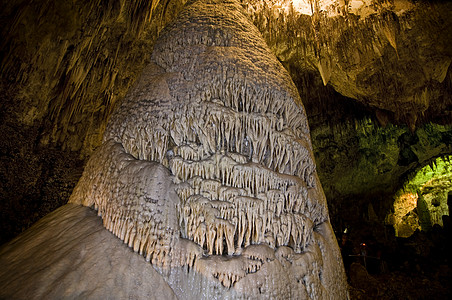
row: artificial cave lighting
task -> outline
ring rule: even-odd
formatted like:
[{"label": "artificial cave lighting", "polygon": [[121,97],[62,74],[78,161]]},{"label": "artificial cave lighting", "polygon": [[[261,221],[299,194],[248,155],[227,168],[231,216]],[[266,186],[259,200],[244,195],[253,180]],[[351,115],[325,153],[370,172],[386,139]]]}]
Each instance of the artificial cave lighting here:
[{"label": "artificial cave lighting", "polygon": [[315,14],[320,14],[324,16],[333,17],[341,15],[345,15],[349,13],[363,17],[376,13],[382,9],[391,9],[399,14],[404,12],[414,5],[407,0],[389,1],[381,1],[380,5],[375,5],[375,1],[369,0],[351,0],[347,1],[341,0],[288,0],[270,1],[264,0],[263,2],[277,7],[281,7],[284,11],[288,12],[292,9],[299,14],[311,16]]},{"label": "artificial cave lighting", "polygon": [[[282,0],[278,1],[271,1],[271,5],[280,6],[285,12],[289,12],[291,9],[299,14],[311,16],[316,13],[321,13],[330,16],[336,15],[338,11],[335,8],[339,6],[339,1],[333,0]],[[263,2],[265,3],[268,2],[264,0]]]},{"label": "artificial cave lighting", "polygon": [[308,15],[312,15],[313,14],[313,10],[312,1],[307,0],[293,0],[292,3],[294,10],[302,14]]},{"label": "artificial cave lighting", "polygon": [[408,237],[412,235],[415,230],[429,230],[436,224],[443,226],[443,221],[442,216],[449,215],[448,196],[452,189],[452,156],[443,156],[435,159],[429,164],[425,166],[418,171],[405,183],[403,188],[398,193],[394,202],[394,212],[387,217],[388,222],[393,225],[397,236],[402,237]]},{"label": "artificial cave lighting", "polygon": [[396,231],[396,235],[400,237],[407,237],[411,235],[416,229],[420,229],[418,216],[415,210],[417,208],[418,194],[411,192],[406,192],[396,198],[394,202],[394,214],[391,216],[394,227]]}]

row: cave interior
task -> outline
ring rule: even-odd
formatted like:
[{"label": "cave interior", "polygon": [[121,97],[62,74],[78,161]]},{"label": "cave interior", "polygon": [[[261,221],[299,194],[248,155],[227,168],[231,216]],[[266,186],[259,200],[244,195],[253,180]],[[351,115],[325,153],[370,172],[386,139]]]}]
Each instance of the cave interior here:
[{"label": "cave interior", "polygon": [[[342,252],[351,299],[447,299],[452,293],[450,285],[451,275],[450,210],[452,191],[452,4],[446,1],[410,0],[336,1],[304,0],[241,0],[240,3],[272,52],[287,71],[296,86],[307,115],[317,172],[327,200],[330,221]],[[68,202],[89,158],[100,145],[110,117],[149,62],[157,39],[165,26],[172,23],[187,3],[183,0],[126,1],[122,0],[38,0],[6,0],[0,2],[0,126],[2,134],[0,145],[0,244],[5,244],[43,217]]]}]

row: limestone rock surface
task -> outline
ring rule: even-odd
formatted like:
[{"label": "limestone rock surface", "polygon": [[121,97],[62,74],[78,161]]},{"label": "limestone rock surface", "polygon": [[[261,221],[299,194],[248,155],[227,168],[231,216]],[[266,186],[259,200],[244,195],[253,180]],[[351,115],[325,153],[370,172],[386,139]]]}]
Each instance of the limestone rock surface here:
[{"label": "limestone rock surface", "polygon": [[72,204],[66,204],[39,221],[25,232],[0,248],[0,299],[176,299],[175,295],[166,282],[143,257],[136,254],[102,226],[102,222],[94,210],[83,206]]}]

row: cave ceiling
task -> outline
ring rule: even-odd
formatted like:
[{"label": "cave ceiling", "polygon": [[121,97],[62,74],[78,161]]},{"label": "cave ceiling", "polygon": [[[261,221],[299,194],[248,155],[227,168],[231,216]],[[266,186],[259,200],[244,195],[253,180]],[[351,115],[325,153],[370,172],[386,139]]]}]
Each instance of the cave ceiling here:
[{"label": "cave ceiling", "polygon": [[294,1],[293,5],[287,4],[253,4],[252,14],[255,22],[279,58],[302,70],[312,70],[320,74],[324,85],[330,84],[340,94],[358,101],[377,110],[377,116],[384,124],[386,120],[406,122],[413,130],[418,118],[425,119],[425,115],[436,119],[450,115],[450,96],[448,88],[450,81],[449,66],[451,62],[451,5],[446,3],[398,1],[313,1]]}]

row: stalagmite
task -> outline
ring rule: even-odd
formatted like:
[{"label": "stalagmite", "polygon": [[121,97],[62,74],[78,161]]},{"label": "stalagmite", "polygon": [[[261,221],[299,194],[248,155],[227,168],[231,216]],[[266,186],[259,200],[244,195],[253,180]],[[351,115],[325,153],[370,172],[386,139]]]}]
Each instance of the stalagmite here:
[{"label": "stalagmite", "polygon": [[[302,294],[311,299],[346,299],[346,283],[338,249],[332,236],[325,199],[316,173],[306,116],[296,89],[287,73],[270,52],[255,27],[251,25],[241,7],[233,1],[207,0],[193,2],[185,8],[176,21],[165,29],[155,46],[152,59],[135,86],[111,118],[104,136],[104,143],[91,158],[71,198],[71,202],[95,207],[106,228],[143,256],[159,270],[179,297],[185,299],[242,298],[295,298]],[[195,287],[187,289],[183,282],[189,278],[192,284],[203,284],[203,292],[197,295]],[[326,229],[324,239],[329,241],[329,249],[316,231],[319,226]],[[336,263],[323,263],[322,254],[338,258]],[[298,262],[306,260],[312,256],[317,260],[302,268]],[[296,280],[310,275],[308,282]],[[324,279],[335,277],[341,279],[330,282]]]}]

